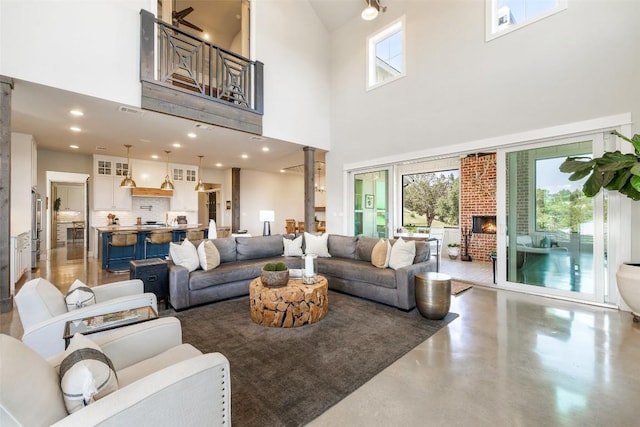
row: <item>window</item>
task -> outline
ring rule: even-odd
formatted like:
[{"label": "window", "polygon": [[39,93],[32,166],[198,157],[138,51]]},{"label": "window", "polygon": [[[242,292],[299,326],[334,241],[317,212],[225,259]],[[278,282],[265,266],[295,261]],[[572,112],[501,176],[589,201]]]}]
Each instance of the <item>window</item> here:
[{"label": "window", "polygon": [[373,35],[368,37],[367,42],[367,90],[371,89],[390,82],[402,77],[405,75],[405,48],[404,25],[404,17],[403,17]]},{"label": "window", "polygon": [[486,0],[486,40],[488,41],[527,25],[552,15],[567,8],[567,0]]},{"label": "window", "polygon": [[442,171],[417,173],[402,175],[402,226],[409,231],[422,232],[427,232],[429,228],[436,225],[440,227],[457,226],[459,222],[459,169]]}]

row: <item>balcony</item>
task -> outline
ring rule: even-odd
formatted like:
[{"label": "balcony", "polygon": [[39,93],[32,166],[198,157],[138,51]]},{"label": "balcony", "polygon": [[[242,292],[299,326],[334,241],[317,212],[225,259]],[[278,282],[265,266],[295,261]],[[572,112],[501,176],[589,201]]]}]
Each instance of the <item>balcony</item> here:
[{"label": "balcony", "polygon": [[260,135],[262,131],[263,99],[263,64],[258,61],[253,61],[200,39],[176,27],[155,18],[153,14],[145,10],[141,10],[140,57],[140,68],[142,88],[141,108],[196,121]]}]

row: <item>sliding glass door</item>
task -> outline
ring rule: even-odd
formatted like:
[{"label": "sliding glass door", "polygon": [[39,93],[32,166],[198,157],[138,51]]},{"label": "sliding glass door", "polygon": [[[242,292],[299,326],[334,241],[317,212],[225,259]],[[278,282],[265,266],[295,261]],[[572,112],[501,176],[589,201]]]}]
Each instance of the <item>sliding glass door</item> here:
[{"label": "sliding glass door", "polygon": [[533,146],[504,151],[505,194],[502,223],[507,225],[500,259],[506,263],[506,286],[537,293],[601,302],[605,301],[606,237],[607,224],[606,203],[603,192],[593,198],[587,198],[581,191],[584,180],[573,182],[568,180],[569,175],[559,171],[560,164],[569,156],[579,156],[592,157],[595,149],[602,144],[602,135]]},{"label": "sliding glass door", "polygon": [[355,236],[361,235],[372,237],[389,237],[389,226],[390,222],[389,207],[390,200],[389,187],[389,181],[390,171],[386,169],[356,173],[353,176],[353,204],[354,208],[353,213],[353,230]]}]

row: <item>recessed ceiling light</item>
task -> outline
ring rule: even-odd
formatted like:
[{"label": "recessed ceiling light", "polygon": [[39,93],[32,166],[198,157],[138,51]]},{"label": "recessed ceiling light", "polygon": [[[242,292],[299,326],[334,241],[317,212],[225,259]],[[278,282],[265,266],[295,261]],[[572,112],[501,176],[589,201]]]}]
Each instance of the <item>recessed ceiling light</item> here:
[{"label": "recessed ceiling light", "polygon": [[179,143],[174,143],[171,145],[175,148],[180,148],[181,146],[181,144]]},{"label": "recessed ceiling light", "polygon": [[216,166],[217,167],[221,167],[224,166],[220,163],[216,163],[215,167]]},{"label": "recessed ceiling light", "polygon": [[141,142],[146,143],[152,142],[150,141],[152,140],[142,138],[138,140]]},{"label": "recessed ceiling light", "polygon": [[209,40],[210,36],[208,33],[205,33],[204,32],[203,37],[205,40]]},{"label": "recessed ceiling light", "polygon": [[192,132],[191,132],[186,135],[190,138],[196,138],[196,134]]},{"label": "recessed ceiling light", "polygon": [[247,159],[249,156],[247,154],[243,154],[240,156],[244,159]]},{"label": "recessed ceiling light", "polygon": [[152,157],[150,158],[154,159],[158,159],[159,157],[159,156],[154,154],[150,156]]},{"label": "recessed ceiling light", "polygon": [[70,110],[70,113],[71,115],[79,117],[84,115],[84,113],[82,111],[78,110]]},{"label": "recessed ceiling light", "polygon": [[81,128],[80,128],[76,126],[71,126],[70,129],[71,131],[76,132],[81,132]]},{"label": "recessed ceiling light", "polygon": [[263,153],[264,152],[268,152],[269,150],[269,148],[265,146],[265,147],[262,148]]},{"label": "recessed ceiling light", "polygon": [[280,169],[280,173],[285,173],[285,170],[284,169]]},{"label": "recessed ceiling light", "polygon": [[79,146],[77,145],[70,145],[69,147],[73,149],[79,149]]}]

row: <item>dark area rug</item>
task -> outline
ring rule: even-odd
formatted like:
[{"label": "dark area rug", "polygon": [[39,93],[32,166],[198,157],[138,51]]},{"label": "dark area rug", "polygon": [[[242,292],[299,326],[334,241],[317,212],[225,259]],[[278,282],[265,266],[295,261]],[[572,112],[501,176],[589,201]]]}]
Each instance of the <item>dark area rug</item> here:
[{"label": "dark area rug", "polygon": [[249,296],[194,308],[174,314],[182,321],[183,341],[193,345],[204,353],[220,352],[229,359],[231,368],[232,412],[232,424],[238,426],[299,426],[310,422],[459,315],[450,312],[442,321],[424,319],[415,308],[409,312],[358,298],[330,291],[329,296],[329,311],[326,317],[316,324],[284,329],[263,327],[253,323],[249,316]]}]

